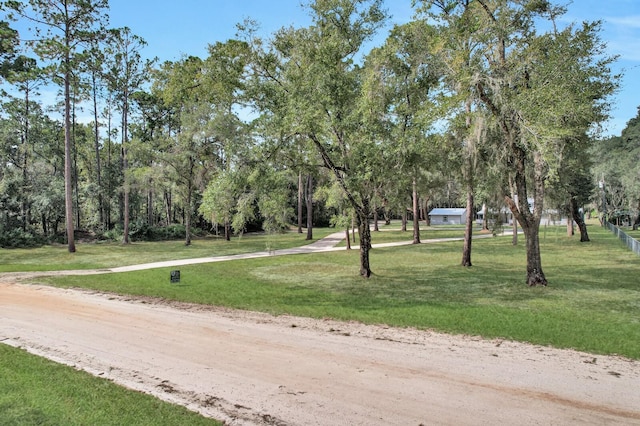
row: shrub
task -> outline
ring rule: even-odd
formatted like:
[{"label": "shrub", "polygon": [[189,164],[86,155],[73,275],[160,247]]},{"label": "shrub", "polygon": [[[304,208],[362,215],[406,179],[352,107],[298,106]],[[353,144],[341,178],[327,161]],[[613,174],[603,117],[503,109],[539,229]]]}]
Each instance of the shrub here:
[{"label": "shrub", "polygon": [[29,230],[23,230],[20,226],[15,228],[5,229],[0,229],[0,247],[5,248],[27,248],[36,247],[42,245],[45,241],[43,237]]}]

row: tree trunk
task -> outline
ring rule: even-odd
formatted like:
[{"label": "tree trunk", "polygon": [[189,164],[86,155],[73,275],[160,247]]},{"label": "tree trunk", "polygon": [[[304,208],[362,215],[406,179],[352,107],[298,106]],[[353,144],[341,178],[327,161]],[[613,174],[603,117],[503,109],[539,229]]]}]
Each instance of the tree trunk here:
[{"label": "tree trunk", "polygon": [[104,230],[104,204],[103,202],[101,172],[100,146],[99,139],[99,124],[97,88],[96,72],[95,69],[92,73],[93,112],[94,118],[94,150],[96,162],[96,176],[98,188],[98,210],[100,227]]},{"label": "tree trunk", "polygon": [[[75,91],[73,96],[74,102],[73,101],[72,119],[72,136],[73,158],[73,183],[75,196],[76,212],[76,227],[79,229],[81,226],[81,211],[79,191],[79,183],[78,160],[77,156],[78,152],[76,144],[76,124],[77,124],[75,111],[76,107],[76,102],[77,94]],[[77,82],[74,86],[74,90],[77,91]]]},{"label": "tree trunk", "polygon": [[408,220],[407,213],[407,208],[403,209],[403,210],[401,222],[402,222],[401,226],[401,230],[404,232],[408,231],[407,230],[407,224]]},{"label": "tree trunk", "polygon": [[379,217],[378,210],[377,206],[374,206],[373,210],[374,226],[374,230],[375,232],[379,232]]},{"label": "tree trunk", "polygon": [[345,230],[345,234],[346,240],[345,238],[346,244],[346,248],[347,250],[351,250],[351,245],[349,232],[349,228],[348,226]]},{"label": "tree trunk", "polygon": [[66,40],[66,54],[64,62],[64,70],[65,74],[64,81],[65,110],[64,117],[65,122],[64,135],[65,139],[64,143],[65,151],[65,215],[68,250],[71,253],[76,252],[74,233],[73,212],[72,170],[71,157],[71,138],[70,83],[71,76],[69,51],[70,50],[68,33],[65,42]]},{"label": "tree trunk", "polygon": [[154,212],[153,201],[154,195],[152,187],[154,181],[150,180],[149,182],[149,186],[147,194],[147,220],[148,224],[150,227],[155,225],[154,220]]},{"label": "tree trunk", "polygon": [[420,206],[421,213],[421,217],[425,222],[426,226],[430,226],[430,223],[428,215],[428,204],[430,200],[430,197],[426,197],[428,198],[424,199]]},{"label": "tree trunk", "polygon": [[168,226],[172,223],[171,218],[172,209],[171,192],[166,190],[164,192],[165,207],[166,217],[166,225]]},{"label": "tree trunk", "polygon": [[111,229],[112,223],[111,213],[112,191],[112,179],[113,175],[112,168],[112,158],[111,123],[112,119],[110,107],[111,105],[111,98],[109,94],[108,102],[107,117],[107,170],[106,168],[107,176],[107,184],[106,199],[103,203],[105,206],[105,222],[104,229],[108,230]]},{"label": "tree trunk", "polygon": [[[126,179],[126,174],[125,172],[124,191],[123,198],[122,219],[123,223],[122,236],[122,244],[130,244],[129,237],[129,185]],[[122,148],[123,156],[123,166],[124,164],[123,173],[126,169],[127,159],[126,148],[123,144]]]},{"label": "tree trunk", "polygon": [[231,232],[231,228],[230,223],[228,219],[226,219],[224,225],[225,240],[228,241],[230,241]]},{"label": "tree trunk", "polygon": [[412,244],[420,244],[421,242],[420,238],[419,219],[419,206],[416,180],[414,177],[412,184],[412,198],[413,220],[413,239]]},{"label": "tree trunk", "polygon": [[[191,225],[191,210],[188,206],[185,210],[185,246],[190,246],[191,244],[191,231],[190,233]],[[190,196],[189,196],[189,201],[188,199],[187,203],[191,203]]]},{"label": "tree trunk", "polygon": [[517,194],[517,203],[510,197],[505,197],[506,202],[514,216],[518,221],[525,235],[527,256],[527,285],[532,286],[546,286],[548,283],[542,269],[539,240],[539,226],[543,209],[544,187],[544,164],[540,152],[534,152],[534,171],[533,175],[534,183],[533,200],[534,204],[532,212],[527,197],[526,166],[526,155],[522,149],[514,145],[512,149],[515,170],[514,181]]},{"label": "tree trunk", "polygon": [[129,232],[130,224],[129,207],[130,209],[129,202],[129,191],[128,184],[125,182],[123,201],[123,239],[122,244],[130,244]]},{"label": "tree trunk", "polygon": [[369,222],[369,215],[366,203],[360,210],[357,215],[358,229],[360,244],[360,276],[364,278],[369,278],[371,275],[369,256],[371,245],[371,236]]},{"label": "tree trunk", "polygon": [[[513,247],[518,245],[518,223],[515,213],[514,215],[512,211],[512,243]],[[515,194],[515,185],[511,176],[509,178],[510,193],[511,199],[516,199]],[[508,221],[508,214],[507,216],[507,223]]]},{"label": "tree trunk", "polygon": [[[465,267],[472,267],[471,259],[472,247],[474,208],[474,178],[475,168],[477,163],[474,159],[475,153],[477,149],[471,136],[465,142],[465,164],[463,168],[463,174],[465,178],[467,188],[466,217],[465,232],[461,265]],[[472,122],[471,115],[471,99],[468,99],[465,104],[466,116],[466,125],[467,129],[471,129]]]},{"label": "tree trunk", "polygon": [[194,174],[195,161],[192,156],[188,159],[190,163],[189,176],[187,187],[187,197],[185,209],[185,246],[191,246],[191,231],[192,201],[193,186]]},{"label": "tree trunk", "polygon": [[541,267],[541,259],[538,228],[536,227],[530,227],[528,228],[522,227],[525,235],[527,252],[527,285],[532,286],[540,285],[545,286],[547,285],[547,281]]},{"label": "tree trunk", "polygon": [[310,134],[309,136],[317,148],[321,156],[326,167],[333,172],[337,180],[355,213],[360,237],[360,276],[368,279],[371,275],[371,271],[369,261],[369,253],[371,246],[371,238],[369,225],[370,205],[370,201],[368,197],[362,194],[361,201],[357,200],[355,195],[349,189],[346,184],[344,173],[340,168],[336,167],[324,146],[320,141],[315,134]]},{"label": "tree trunk", "polygon": [[572,197],[570,200],[571,215],[578,226],[581,235],[580,242],[590,242],[588,234],[586,225],[583,218],[582,214],[580,214],[579,208],[576,200]]},{"label": "tree trunk", "polygon": [[313,240],[313,179],[311,175],[308,175],[307,178],[306,204],[307,216],[307,233],[306,240]]},{"label": "tree trunk", "polygon": [[124,186],[123,228],[123,244],[130,244],[129,233],[130,220],[129,207],[129,185],[127,177],[128,173],[127,143],[128,135],[128,98],[125,90],[122,108],[122,149],[121,147],[122,158]]},{"label": "tree trunk", "polygon": [[304,232],[302,230],[303,226],[303,184],[302,173],[303,172],[299,171],[298,178],[298,207],[298,233],[301,234]]},{"label": "tree trunk", "polygon": [[572,204],[573,200],[570,199],[570,200],[567,207],[567,224],[566,222],[567,227],[566,229],[567,233],[567,237],[571,237],[575,234],[573,217]]},{"label": "tree trunk", "polygon": [[28,188],[28,172],[27,172],[29,165],[29,113],[30,115],[29,106],[29,91],[27,87],[25,91],[25,115],[24,124],[23,147],[24,152],[22,168],[22,192],[21,196],[22,200],[21,205],[22,223],[23,231],[26,232],[29,222],[29,210],[27,193],[29,193]]},{"label": "tree trunk", "polygon": [[473,225],[473,208],[474,202],[473,185],[470,181],[468,189],[467,190],[466,221],[464,241],[463,248],[462,260],[461,265],[467,267],[471,267],[472,265],[471,259],[472,247]]}]

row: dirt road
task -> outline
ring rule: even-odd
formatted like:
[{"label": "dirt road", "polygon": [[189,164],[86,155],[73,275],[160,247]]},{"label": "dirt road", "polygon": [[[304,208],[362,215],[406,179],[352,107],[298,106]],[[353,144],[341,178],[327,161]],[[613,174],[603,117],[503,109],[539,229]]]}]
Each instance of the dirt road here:
[{"label": "dirt road", "polygon": [[427,332],[285,316],[276,316],[183,304],[171,304],[149,299],[129,300],[120,296],[38,286],[0,283],[0,340],[90,372],[132,388],[147,392],[232,424],[329,425],[536,424],[640,424],[640,363],[632,361],[503,341],[493,341]]}]

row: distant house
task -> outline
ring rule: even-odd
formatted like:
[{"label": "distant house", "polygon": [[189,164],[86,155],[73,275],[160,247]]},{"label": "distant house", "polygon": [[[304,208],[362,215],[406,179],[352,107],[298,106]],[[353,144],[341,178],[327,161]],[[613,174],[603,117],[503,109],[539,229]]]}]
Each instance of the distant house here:
[{"label": "distant house", "polygon": [[466,208],[434,208],[429,212],[430,220],[432,225],[458,225],[466,223]]}]

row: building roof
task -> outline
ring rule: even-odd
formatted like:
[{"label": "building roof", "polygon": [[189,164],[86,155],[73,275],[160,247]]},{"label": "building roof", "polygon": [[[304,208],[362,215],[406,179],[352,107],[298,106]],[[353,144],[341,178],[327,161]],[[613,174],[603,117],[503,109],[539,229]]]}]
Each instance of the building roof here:
[{"label": "building roof", "polygon": [[461,216],[465,214],[466,212],[466,208],[433,208],[429,213],[430,216],[436,215],[439,216]]}]

